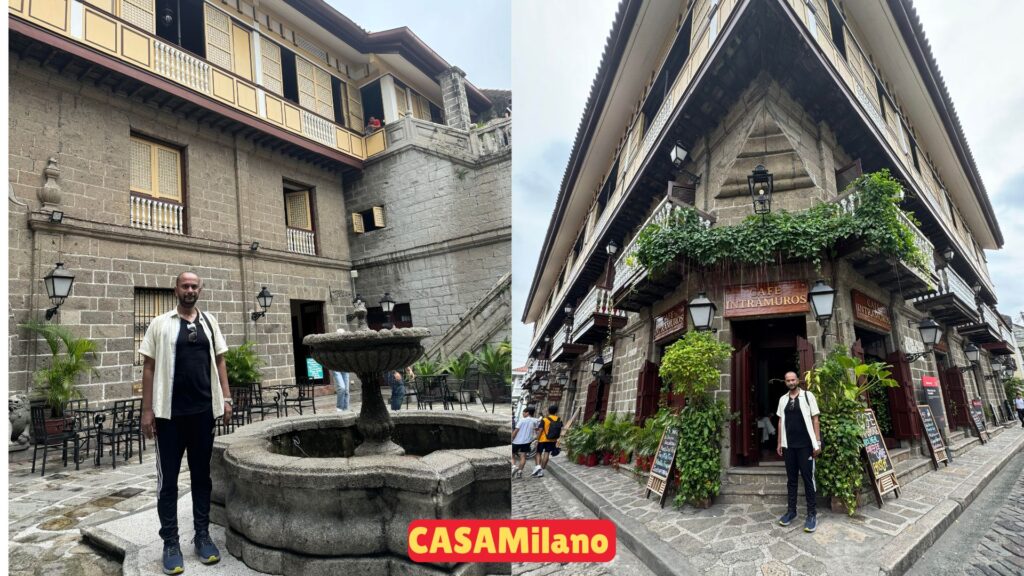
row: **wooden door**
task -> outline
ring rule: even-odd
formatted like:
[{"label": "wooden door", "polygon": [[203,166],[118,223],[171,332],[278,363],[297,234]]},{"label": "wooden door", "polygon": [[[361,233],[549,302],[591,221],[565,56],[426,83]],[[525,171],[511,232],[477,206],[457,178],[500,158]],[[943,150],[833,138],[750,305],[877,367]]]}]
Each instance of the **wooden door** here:
[{"label": "wooden door", "polygon": [[899,439],[921,438],[921,431],[914,397],[913,384],[909,362],[900,350],[887,355],[886,362],[892,366],[892,378],[899,383],[898,387],[887,389],[893,437]]},{"label": "wooden door", "polygon": [[598,381],[595,379],[588,385],[583,418],[583,422],[588,422],[592,417],[596,415],[598,403]]},{"label": "wooden door", "polygon": [[945,405],[949,420],[950,427],[970,427],[970,416],[968,410],[968,402],[962,375],[959,368],[953,367],[940,372],[940,382],[942,386]]},{"label": "wooden door", "polygon": [[731,411],[740,414],[738,418],[732,421],[731,428],[732,460],[733,464],[757,465],[760,454],[760,448],[755,419],[756,413],[754,386],[752,350],[750,344],[746,343],[733,352],[731,372],[732,389],[731,398]]},{"label": "wooden door", "polygon": [[644,365],[641,370],[638,378],[637,389],[638,391],[635,412],[635,422],[642,425],[644,421],[655,414],[658,408],[658,403],[660,396],[660,384],[658,376],[659,365],[648,361]]},{"label": "wooden door", "polygon": [[813,344],[806,339],[798,335],[796,338],[796,346],[798,354],[799,368],[799,376],[802,382],[806,374],[814,368],[814,351]]}]

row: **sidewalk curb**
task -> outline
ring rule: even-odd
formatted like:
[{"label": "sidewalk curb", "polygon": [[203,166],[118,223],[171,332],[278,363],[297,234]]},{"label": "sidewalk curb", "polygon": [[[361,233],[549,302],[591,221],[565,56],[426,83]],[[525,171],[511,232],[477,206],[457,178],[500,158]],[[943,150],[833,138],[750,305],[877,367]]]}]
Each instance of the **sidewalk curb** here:
[{"label": "sidewalk curb", "polygon": [[104,528],[107,523],[120,520],[125,517],[148,512],[155,509],[158,505],[154,504],[139,509],[125,516],[110,519],[95,525],[81,527],[80,532],[85,543],[105,551],[121,559],[122,571],[122,576],[141,576],[139,553],[143,547],[117,536]]},{"label": "sidewalk curb", "polygon": [[552,458],[546,470],[598,517],[612,521],[616,525],[618,542],[625,545],[640,561],[656,574],[666,576],[695,576],[700,573],[691,566],[687,558],[651,532],[642,524],[620,512],[603,497],[589,487],[571,481],[571,476]]},{"label": "sidewalk curb", "polygon": [[977,484],[967,490],[966,494],[958,494],[963,488],[957,490],[947,499],[928,512],[917,522],[902,532],[881,550],[880,573],[889,576],[901,576],[940,538],[947,528],[955,522],[1001,470],[1008,464],[1010,460],[1024,449],[1024,435],[1015,441],[1015,445],[1001,455],[1000,460],[984,469]]}]

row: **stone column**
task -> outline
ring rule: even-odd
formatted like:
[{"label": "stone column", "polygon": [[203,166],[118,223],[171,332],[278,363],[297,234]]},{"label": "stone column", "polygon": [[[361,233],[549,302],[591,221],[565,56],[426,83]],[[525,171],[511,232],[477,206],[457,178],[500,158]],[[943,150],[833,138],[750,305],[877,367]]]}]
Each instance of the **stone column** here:
[{"label": "stone column", "polygon": [[468,131],[471,127],[470,111],[465,89],[465,73],[457,67],[453,67],[441,73],[438,77],[442,93],[445,121],[448,126],[459,129]]},{"label": "stone column", "polygon": [[[403,111],[399,110],[395,93],[395,87],[394,78],[390,75],[385,75],[380,78],[379,86],[381,91],[382,103],[385,117],[381,119],[387,124],[391,124],[397,122],[401,119]],[[370,120],[367,116],[366,120]]]}]

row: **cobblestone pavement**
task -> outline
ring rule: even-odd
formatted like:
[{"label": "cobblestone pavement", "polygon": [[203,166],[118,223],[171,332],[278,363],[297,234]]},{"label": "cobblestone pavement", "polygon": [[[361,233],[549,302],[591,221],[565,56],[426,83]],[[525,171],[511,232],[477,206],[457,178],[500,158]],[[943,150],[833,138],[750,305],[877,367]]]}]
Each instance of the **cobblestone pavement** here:
[{"label": "cobblestone pavement", "polygon": [[[553,477],[549,475],[542,478],[532,478],[527,476],[533,465],[528,462],[523,479],[515,479],[512,483],[512,517],[516,519],[547,519],[551,518],[574,519],[595,519],[594,515]],[[616,557],[609,563],[513,563],[513,575],[530,576],[649,576],[654,574],[624,546],[620,544],[617,548]]]},{"label": "cobblestone pavement", "polygon": [[1024,473],[1021,473],[990,528],[984,535],[978,545],[974,554],[964,572],[972,576],[1011,576],[1024,574]]},{"label": "cobblestone pavement", "polygon": [[[578,482],[596,492],[620,512],[636,520],[656,536],[686,556],[695,569],[716,576],[748,575],[779,576],[804,576],[877,574],[880,567],[879,552],[931,510],[950,499],[959,498],[976,486],[985,466],[1021,443],[1024,432],[1018,427],[1001,433],[984,446],[978,446],[957,458],[953,465],[925,475],[905,485],[898,500],[888,495],[881,510],[874,503],[860,508],[854,517],[833,513],[819,503],[818,530],[812,534],[802,532],[804,508],[801,496],[798,520],[788,527],[778,526],[776,519],[785,512],[785,505],[748,504],[714,505],[708,509],[659,507],[654,499],[645,499],[643,486],[629,473],[602,466],[590,468],[570,463],[563,457],[556,460],[573,482]],[[1014,522],[1007,519],[992,529],[1003,528],[996,537],[1006,537],[1007,525],[1021,534],[1024,522],[1019,515]],[[519,492],[513,488],[514,514],[517,508]]]},{"label": "cobblestone pavement", "polygon": [[[81,464],[77,472],[72,464],[63,469],[58,456],[51,453],[47,463],[47,475],[41,478],[38,462],[35,473],[30,473],[32,449],[12,455],[8,473],[9,484],[8,503],[9,575],[14,576],[105,576],[122,573],[120,561],[104,554],[81,541],[80,527],[96,524],[127,515],[156,502],[155,451],[150,441],[140,465],[136,454],[129,463],[119,459],[116,470],[112,469],[109,456],[104,456],[101,466],[94,466],[91,459]],[[334,411],[335,395],[316,397],[317,410]],[[185,494],[189,487],[187,462],[183,459],[179,480],[179,494]],[[353,410],[358,411],[361,405],[353,404]],[[500,414],[503,408],[500,404],[497,409]]]}]

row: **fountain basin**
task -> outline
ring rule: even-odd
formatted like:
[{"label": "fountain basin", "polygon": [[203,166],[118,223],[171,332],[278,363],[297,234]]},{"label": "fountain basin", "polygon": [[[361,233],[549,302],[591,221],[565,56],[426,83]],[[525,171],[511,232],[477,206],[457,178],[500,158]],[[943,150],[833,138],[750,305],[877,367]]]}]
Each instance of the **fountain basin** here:
[{"label": "fountain basin", "polygon": [[[354,414],[311,415],[252,424],[215,440],[212,468],[214,482],[212,520],[227,527],[229,551],[255,570],[275,574],[358,573],[362,576],[398,574],[483,574],[483,565],[416,565],[407,559],[407,525],[414,519],[508,518],[511,504],[508,465],[510,453],[508,419],[479,413],[409,411],[392,414],[395,441],[406,450],[406,456],[350,456],[361,441]],[[494,573],[496,566],[487,566],[487,572]]]}]

